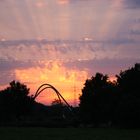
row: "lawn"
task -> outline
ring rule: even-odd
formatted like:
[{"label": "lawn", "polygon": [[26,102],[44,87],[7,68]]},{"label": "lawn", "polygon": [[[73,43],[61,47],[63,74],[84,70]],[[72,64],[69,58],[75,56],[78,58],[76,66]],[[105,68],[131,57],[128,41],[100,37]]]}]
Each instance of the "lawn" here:
[{"label": "lawn", "polygon": [[0,128],[0,140],[140,140],[140,130],[136,129],[135,130],[127,129],[105,129],[96,128],[98,129],[92,128],[41,128],[37,127],[33,128],[27,128],[21,127],[17,128],[2,127],[4,128]]}]

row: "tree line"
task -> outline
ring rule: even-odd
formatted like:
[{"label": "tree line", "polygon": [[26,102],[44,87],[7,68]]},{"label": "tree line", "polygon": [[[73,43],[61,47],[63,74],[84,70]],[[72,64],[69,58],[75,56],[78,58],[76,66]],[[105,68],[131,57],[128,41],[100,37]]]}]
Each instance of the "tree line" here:
[{"label": "tree line", "polygon": [[[117,80],[113,82],[109,81],[109,76],[101,73],[97,73],[89,79],[86,80],[83,88],[81,96],[79,98],[80,102],[78,107],[73,108],[75,116],[71,115],[65,105],[58,102],[54,101],[50,107],[44,105],[36,102],[30,94],[29,90],[30,90],[27,86],[19,82],[13,81],[10,84],[6,89],[0,91],[0,125],[3,125],[15,123],[29,123],[42,125],[46,124],[52,126],[52,124],[56,126],[56,122],[58,126],[67,125],[74,125],[75,122],[78,125],[82,124],[88,126],[86,125],[90,125],[93,127],[131,127],[137,128],[135,127],[140,127],[140,64],[135,64],[135,66],[121,72],[116,76]],[[67,115],[70,121],[67,124],[68,120],[64,115]]]},{"label": "tree line", "polygon": [[140,127],[140,64],[135,64],[135,66],[126,70],[122,71],[121,71],[119,75],[116,75],[117,80],[113,82],[110,82],[107,75],[104,75],[100,73],[98,73],[90,79],[87,79],[82,90],[82,94],[80,97],[80,104],[79,104],[81,120],[86,124],[91,124],[96,127],[104,125],[107,126],[129,127]]}]

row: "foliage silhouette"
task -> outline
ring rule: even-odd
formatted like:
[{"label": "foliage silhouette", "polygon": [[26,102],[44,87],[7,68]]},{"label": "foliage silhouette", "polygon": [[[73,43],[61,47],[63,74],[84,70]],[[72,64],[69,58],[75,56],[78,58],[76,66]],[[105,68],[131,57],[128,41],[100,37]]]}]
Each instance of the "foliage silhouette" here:
[{"label": "foliage silhouette", "polygon": [[82,90],[82,94],[80,97],[80,105],[79,103],[80,111],[80,115],[83,122],[92,124],[95,126],[100,126],[104,124],[107,126],[112,124],[112,125],[124,127],[140,127],[140,75],[140,64],[135,64],[135,67],[133,67],[127,70],[123,71],[121,71],[119,75],[115,76],[117,77],[117,82],[113,83],[109,81],[107,75],[104,75],[100,73],[96,73],[95,77],[93,77],[90,79],[86,80],[84,88]]},{"label": "foliage silhouette", "polygon": [[64,107],[65,105],[57,99],[56,98],[53,102],[52,100],[51,107],[51,111],[53,115],[54,113],[53,117],[54,115],[58,118],[59,116],[59,118],[63,118],[63,113]]},{"label": "foliage silhouette", "polygon": [[135,64],[135,67],[133,67],[127,70],[123,71],[122,70],[118,76],[117,74],[117,82],[119,90],[120,95],[120,99],[118,103],[118,107],[116,111],[116,122],[121,125],[123,126],[130,127],[140,127],[140,66],[139,64]]},{"label": "foliage silhouette", "polygon": [[[140,127],[140,64],[135,64],[135,66],[126,70],[121,71],[119,75],[116,75],[118,81],[114,82],[110,82],[108,76],[101,73],[98,73],[90,79],[87,79],[82,90],[82,95],[79,97],[80,101],[79,107],[75,108],[75,113],[80,119],[78,123],[89,124],[95,127],[102,126],[108,127],[114,125],[112,126],[127,127]],[[75,121],[77,123],[77,121],[70,113],[67,107],[62,103],[58,100],[54,100],[51,106],[46,106],[39,103],[35,102],[33,97],[29,95],[29,88],[25,85],[19,82],[12,81],[8,87],[0,92],[0,125],[5,124],[9,122],[15,122],[24,121],[28,120],[35,125],[35,123],[41,126],[45,124],[52,126],[56,126],[74,125]],[[68,122],[65,117],[66,115],[70,118]]]},{"label": "foliage silhouette", "polygon": [[86,80],[86,82],[84,87],[82,91],[82,95],[80,97],[80,110],[82,118],[86,123],[90,123],[92,122],[95,126],[99,126],[102,123],[110,123],[110,122],[112,119],[112,112],[115,101],[115,94],[114,90],[116,85],[108,81],[108,76],[100,73],[96,73],[95,77],[93,77],[90,79]]},{"label": "foliage silhouette", "polygon": [[4,119],[5,121],[16,120],[22,119],[20,118],[30,113],[31,105],[32,107],[33,101],[32,99],[29,95],[28,97],[29,93],[29,87],[28,89],[26,85],[20,83],[20,82],[13,81],[9,84],[11,85],[5,89],[1,91],[0,92],[0,109],[1,115],[0,117]]},{"label": "foliage silhouette", "polygon": [[71,116],[71,114],[69,111],[68,107],[62,103],[58,100],[53,101],[52,105],[51,106],[47,106],[40,103],[38,103],[35,101],[34,100],[34,96],[29,96],[29,90],[26,85],[19,83],[21,82],[12,81],[10,84],[10,86],[0,92],[0,114],[1,112],[0,119],[0,125],[2,126],[9,125],[20,126],[18,125],[33,126],[45,126],[50,127],[54,126],[56,127],[65,125],[68,123],[72,123],[68,120],[67,120],[64,118],[67,114],[67,116]]}]

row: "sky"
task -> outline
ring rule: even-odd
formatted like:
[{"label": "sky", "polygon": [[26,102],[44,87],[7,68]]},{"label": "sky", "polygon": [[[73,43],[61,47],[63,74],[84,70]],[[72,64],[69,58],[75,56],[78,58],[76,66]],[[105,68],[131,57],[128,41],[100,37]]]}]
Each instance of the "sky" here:
[{"label": "sky", "polygon": [[[41,84],[48,83],[56,87],[67,101],[73,105],[78,105],[78,99],[86,79],[94,76],[96,72],[100,72],[104,74],[107,74],[113,79],[116,74],[119,74],[120,70],[124,70],[133,66],[136,62],[139,63],[140,59],[140,0],[0,0],[0,90],[6,87],[10,81],[17,80],[27,85],[30,89],[31,94],[34,94],[37,89]],[[49,90],[42,93],[37,99],[37,101],[47,104],[57,97],[53,91]]]}]

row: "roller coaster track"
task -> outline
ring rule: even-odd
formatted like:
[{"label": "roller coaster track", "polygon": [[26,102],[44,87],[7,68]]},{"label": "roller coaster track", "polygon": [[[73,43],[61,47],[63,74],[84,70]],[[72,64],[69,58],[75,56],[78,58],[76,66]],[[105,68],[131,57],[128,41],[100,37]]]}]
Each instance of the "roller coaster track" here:
[{"label": "roller coaster track", "polygon": [[71,112],[73,113],[73,112],[72,108],[69,104],[60,93],[55,87],[49,84],[42,84],[37,90],[34,96],[33,97],[34,100],[45,90],[50,88],[54,90],[58,98],[60,104],[61,102],[62,104],[62,99],[66,105]]}]

